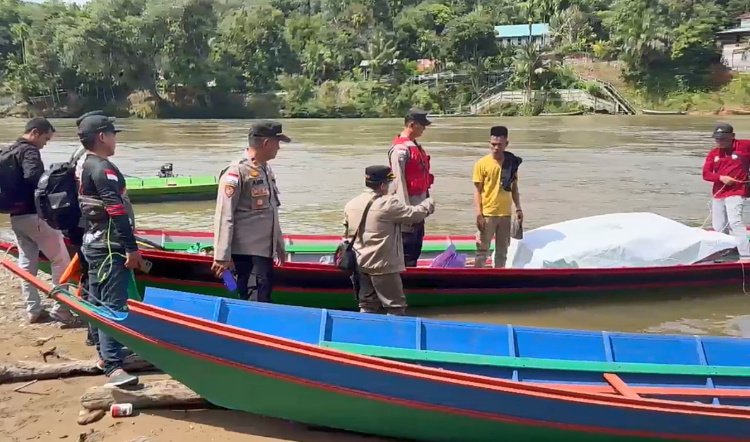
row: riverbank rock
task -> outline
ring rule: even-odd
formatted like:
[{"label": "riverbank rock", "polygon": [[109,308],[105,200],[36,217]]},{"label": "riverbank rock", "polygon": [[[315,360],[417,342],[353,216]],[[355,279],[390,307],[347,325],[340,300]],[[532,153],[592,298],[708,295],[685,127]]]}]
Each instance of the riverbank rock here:
[{"label": "riverbank rock", "polygon": [[0,108],[0,117],[31,118],[41,116],[51,118],[67,118],[77,116],[83,111],[84,103],[82,99],[74,92],[60,94],[59,100],[50,98],[49,99],[31,103],[26,101],[22,101]]},{"label": "riverbank rock", "polygon": [[4,112],[0,113],[0,116],[6,117],[27,118],[31,117],[31,104],[24,102],[20,102],[15,104],[7,106],[4,110]]},{"label": "riverbank rock", "polygon": [[151,119],[159,118],[161,108],[162,100],[154,91],[140,90],[132,93],[127,97],[128,105],[128,111],[130,115],[138,118]]}]

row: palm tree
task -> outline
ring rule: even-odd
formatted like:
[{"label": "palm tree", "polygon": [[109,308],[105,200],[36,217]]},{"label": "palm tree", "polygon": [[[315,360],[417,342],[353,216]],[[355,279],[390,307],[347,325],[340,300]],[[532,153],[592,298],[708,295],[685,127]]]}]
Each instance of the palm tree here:
[{"label": "palm tree", "polygon": [[391,65],[395,59],[399,56],[400,51],[396,49],[396,42],[379,31],[367,44],[366,49],[357,48],[357,50],[362,59],[367,61],[369,70],[374,75],[381,75],[387,67]]}]

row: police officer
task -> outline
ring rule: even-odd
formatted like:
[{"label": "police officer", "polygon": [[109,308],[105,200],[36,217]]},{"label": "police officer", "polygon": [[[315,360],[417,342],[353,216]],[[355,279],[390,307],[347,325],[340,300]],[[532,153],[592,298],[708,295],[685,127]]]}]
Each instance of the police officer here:
[{"label": "police officer", "polygon": [[274,257],[279,265],[285,263],[285,249],[279,219],[280,200],[275,176],[268,163],[277,156],[281,141],[290,143],[291,139],[282,133],[282,125],[275,121],[260,121],[252,125],[248,137],[248,144],[244,158],[231,164],[223,174],[218,192],[214,224],[215,245],[213,270],[219,278],[227,270],[235,270],[239,297],[245,300],[251,299],[261,302],[271,302]]},{"label": "police officer", "polygon": [[402,254],[403,247],[401,229],[403,224],[420,223],[435,210],[432,199],[427,197],[415,205],[404,205],[397,196],[388,194],[389,184],[396,178],[389,166],[371,166],[365,169],[365,183],[367,190],[347,203],[345,207],[345,235],[352,243],[357,259],[358,269],[355,274],[358,279],[355,287],[361,312],[376,313],[384,308],[389,315],[405,315],[407,304],[400,275],[406,268]]},{"label": "police officer", "polygon": [[[405,118],[405,126],[402,132],[394,138],[388,154],[390,165],[395,176],[395,185],[392,190],[404,205],[417,205],[429,196],[429,190],[434,180],[433,176],[430,172],[430,158],[417,140],[431,123],[427,118],[427,113],[419,109],[411,109]],[[412,224],[405,224],[402,231],[404,252],[404,259],[406,267],[415,267],[421,253],[425,230],[423,221]]]},{"label": "police officer", "polygon": [[[125,311],[128,294],[128,287],[132,279],[131,269],[143,268],[143,262],[134,235],[134,216],[133,209],[126,196],[125,179],[119,170],[109,159],[115,152],[117,131],[114,125],[114,119],[103,115],[91,115],[82,119],[78,127],[78,135],[86,151],[81,169],[79,193],[79,203],[86,225],[83,241],[82,250],[89,267],[88,284],[89,296],[115,311]],[[137,384],[138,378],[127,373],[123,368],[124,351],[121,344],[98,329],[98,347],[104,372],[108,379],[107,384],[117,386]]]}]

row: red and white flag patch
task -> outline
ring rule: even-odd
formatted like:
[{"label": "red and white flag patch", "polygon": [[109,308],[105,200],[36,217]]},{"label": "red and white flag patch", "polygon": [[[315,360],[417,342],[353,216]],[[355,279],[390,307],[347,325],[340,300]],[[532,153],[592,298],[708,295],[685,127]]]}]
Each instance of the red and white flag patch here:
[{"label": "red and white flag patch", "polygon": [[107,179],[117,182],[119,182],[116,172],[110,169],[105,169],[105,175]]},{"label": "red and white flag patch", "polygon": [[232,172],[227,172],[224,176],[224,183],[229,186],[238,186],[239,184],[239,174]]}]

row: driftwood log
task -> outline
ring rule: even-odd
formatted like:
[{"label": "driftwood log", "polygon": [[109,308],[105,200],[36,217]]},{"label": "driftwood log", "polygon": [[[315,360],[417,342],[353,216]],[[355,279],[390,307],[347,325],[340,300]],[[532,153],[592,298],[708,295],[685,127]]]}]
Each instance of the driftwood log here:
[{"label": "driftwood log", "polygon": [[[96,360],[72,360],[64,362],[49,363],[26,361],[21,361],[10,364],[0,364],[0,384],[5,383],[53,379],[82,375],[101,375],[102,373],[96,366]],[[135,372],[155,369],[154,365],[142,360],[136,360],[126,363],[124,369]]]},{"label": "driftwood log", "polygon": [[81,397],[81,405],[88,410],[108,410],[113,403],[131,403],[134,409],[157,408],[164,408],[177,406],[196,407],[211,407],[208,403],[191,390],[179,382],[171,379],[155,381],[129,389],[106,386],[97,386],[89,388]]}]

